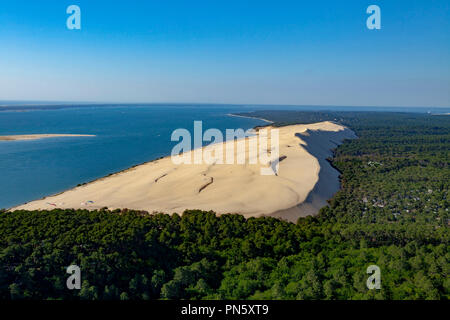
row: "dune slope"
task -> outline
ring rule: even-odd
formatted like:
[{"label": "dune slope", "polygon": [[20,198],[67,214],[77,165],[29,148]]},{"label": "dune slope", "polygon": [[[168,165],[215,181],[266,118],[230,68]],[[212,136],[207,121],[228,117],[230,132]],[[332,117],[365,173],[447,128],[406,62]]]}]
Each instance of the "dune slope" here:
[{"label": "dune slope", "polygon": [[[339,187],[338,174],[327,162],[326,158],[332,154],[330,150],[346,139],[356,137],[351,130],[331,122],[323,122],[314,124],[286,126],[279,128],[279,169],[276,175],[260,175],[260,169],[272,165],[274,160],[249,164],[251,156],[248,147],[253,139],[257,139],[259,134],[245,139],[245,164],[220,164],[220,160],[209,164],[174,164],[169,157],[146,163],[75,188],[62,193],[22,205],[13,209],[27,209],[80,208],[95,209],[106,207],[110,209],[125,208],[143,210],[150,212],[181,213],[187,209],[212,210],[220,214],[227,213],[239,213],[247,217],[269,215],[293,221],[305,214],[314,214]],[[227,147],[234,147],[243,139],[214,145],[203,148],[217,155],[220,148],[224,154]],[[191,151],[188,156],[191,157],[195,151]]]}]

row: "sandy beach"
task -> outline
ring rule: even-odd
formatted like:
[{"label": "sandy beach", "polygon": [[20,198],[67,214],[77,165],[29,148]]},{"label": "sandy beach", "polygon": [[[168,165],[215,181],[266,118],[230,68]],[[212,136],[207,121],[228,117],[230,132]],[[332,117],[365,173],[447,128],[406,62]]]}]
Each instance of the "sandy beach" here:
[{"label": "sandy beach", "polygon": [[[150,212],[181,213],[187,209],[213,210],[219,214],[228,213],[238,213],[248,217],[267,215],[293,221],[306,214],[314,214],[339,187],[338,174],[325,159],[331,155],[331,150],[345,139],[355,138],[354,133],[346,127],[330,122],[314,123],[316,124],[284,126],[279,128],[279,168],[277,175],[260,175],[260,168],[271,166],[271,160],[265,163],[249,164],[249,146],[253,139],[257,139],[259,134],[245,139],[245,164],[225,164],[211,163],[175,165],[169,157],[146,163],[58,194],[13,208],[33,210],[38,209],[71,208],[96,209],[106,207],[110,209],[125,208],[143,210]],[[235,148],[241,139],[203,147],[203,151],[216,155],[220,149]],[[194,150],[183,155],[193,158]]]},{"label": "sandy beach", "polygon": [[0,141],[8,141],[29,140],[33,140],[49,138],[68,137],[92,137],[96,135],[76,134],[30,134],[28,135],[8,135],[0,136]]}]

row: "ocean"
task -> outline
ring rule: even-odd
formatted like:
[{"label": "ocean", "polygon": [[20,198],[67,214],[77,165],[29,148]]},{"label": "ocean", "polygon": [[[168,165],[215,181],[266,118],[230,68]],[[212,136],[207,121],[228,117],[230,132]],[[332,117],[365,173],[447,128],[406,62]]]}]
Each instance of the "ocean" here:
[{"label": "ocean", "polygon": [[[292,107],[221,105],[153,104],[151,105],[89,105],[71,106],[51,105],[44,107],[29,107],[17,109],[17,107],[2,107],[4,111],[0,111],[0,135],[57,133],[58,134],[90,134],[96,137],[65,137],[26,141],[0,141],[0,208],[7,208],[63,191],[84,183],[150,160],[169,155],[175,143],[170,140],[173,129],[184,128],[193,131],[193,121],[203,120],[203,130],[210,128],[217,128],[221,130],[241,128],[246,129],[265,124],[262,120],[228,116],[229,113],[268,109],[329,110],[374,111],[369,107],[360,108],[348,107],[333,108],[327,107]],[[428,108],[409,108],[413,110],[400,109],[401,111],[428,112]],[[398,108],[385,108],[376,110],[385,111],[399,111]],[[439,109],[443,114],[449,109]]]}]

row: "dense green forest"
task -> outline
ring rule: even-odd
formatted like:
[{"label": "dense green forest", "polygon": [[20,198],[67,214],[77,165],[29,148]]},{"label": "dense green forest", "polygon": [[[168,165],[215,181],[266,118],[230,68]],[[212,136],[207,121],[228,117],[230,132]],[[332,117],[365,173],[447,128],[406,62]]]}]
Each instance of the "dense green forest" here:
[{"label": "dense green forest", "polygon": [[[0,299],[287,299],[448,299],[450,286],[449,269],[449,251],[450,117],[422,114],[343,112],[262,111],[244,115],[273,119],[277,125],[331,120],[348,125],[360,138],[347,141],[336,149],[331,162],[341,173],[342,188],[315,217],[300,218],[296,224],[270,218],[245,218],[232,214],[217,216],[212,212],[188,211],[181,215],[150,214],[128,210],[107,211],[68,210],[0,212]],[[82,290],[67,290],[66,285],[66,267],[72,264],[80,266],[82,274]],[[381,290],[369,290],[366,285],[368,265],[378,265],[381,271]]]}]

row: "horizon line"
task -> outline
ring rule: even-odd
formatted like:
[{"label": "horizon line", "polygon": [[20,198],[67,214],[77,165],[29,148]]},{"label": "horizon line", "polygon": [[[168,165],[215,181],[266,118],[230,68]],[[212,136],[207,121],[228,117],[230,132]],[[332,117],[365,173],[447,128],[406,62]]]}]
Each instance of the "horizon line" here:
[{"label": "horizon line", "polygon": [[36,106],[73,106],[78,104],[87,105],[120,105],[124,104],[133,105],[206,105],[229,106],[269,106],[292,107],[346,107],[355,108],[359,107],[380,108],[440,108],[438,109],[450,108],[450,106],[430,106],[384,105],[346,105],[338,104],[334,105],[320,104],[285,104],[263,103],[234,103],[212,102],[119,102],[97,101],[69,101],[47,100],[0,100],[0,107],[23,107],[25,106],[29,107]]}]

